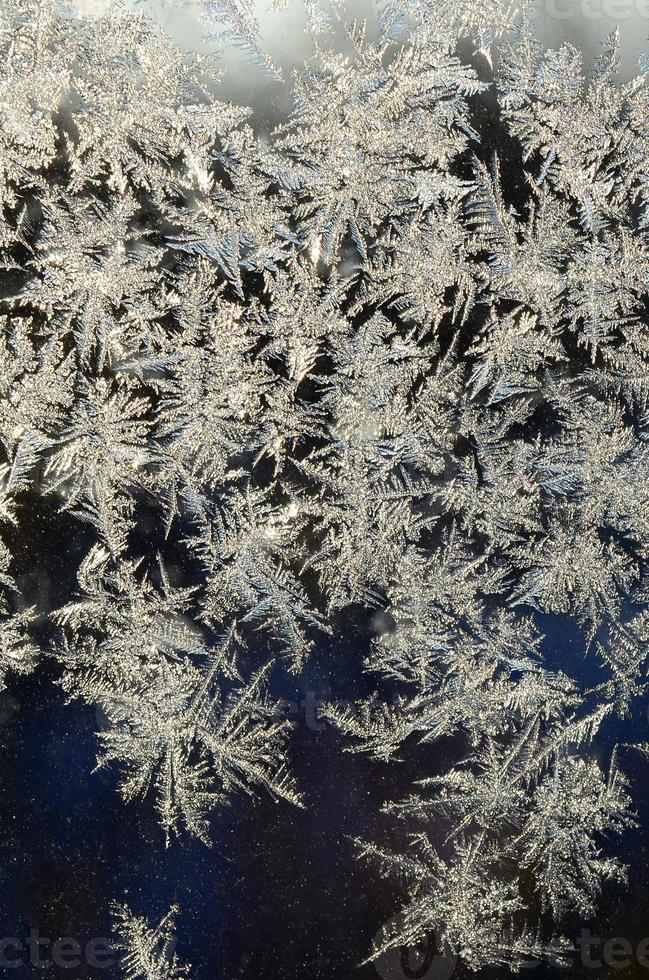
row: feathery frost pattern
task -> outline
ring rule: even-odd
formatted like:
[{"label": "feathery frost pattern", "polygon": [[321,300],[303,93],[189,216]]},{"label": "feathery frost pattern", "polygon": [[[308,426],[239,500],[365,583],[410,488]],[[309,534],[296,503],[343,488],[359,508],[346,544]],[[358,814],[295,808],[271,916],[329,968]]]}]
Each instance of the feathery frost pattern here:
[{"label": "feathery frost pattern", "polygon": [[[193,834],[209,846],[220,809],[235,794],[270,794],[281,805],[308,806],[289,764],[292,730],[271,694],[273,672],[299,673],[337,637],[344,611],[377,623],[364,668],[376,692],[359,704],[323,708],[349,751],[396,763],[416,747],[437,746],[438,768],[423,771],[403,798],[389,799],[357,848],[407,896],[402,928],[377,944],[369,959],[434,932],[470,967],[520,968],[529,958],[564,955],[561,921],[571,910],[590,916],[607,881],[625,881],[614,838],[636,821],[624,749],[606,734],[636,713],[647,688],[649,515],[649,91],[645,72],[626,84],[617,81],[617,37],[611,36],[592,72],[572,45],[545,51],[521,8],[499,2],[385,2],[377,25],[349,24],[340,2],[305,4],[314,55],[290,81],[294,111],[269,133],[251,110],[222,101],[212,59],[188,56],[142,12],[107,3],[94,13],[56,0],[5,0],[0,7],[0,166],[2,302],[0,313],[0,685],[49,662],[64,692],[97,708],[99,766],[113,769],[125,802],[154,808],[168,846]],[[49,611],[12,577],[12,542],[46,501],[88,544],[69,601]],[[190,977],[171,949],[175,907],[156,929],[121,905],[114,910],[128,980]],[[235,43],[274,79],[282,75],[264,50],[251,4],[201,3],[212,38]],[[599,682],[547,657],[544,636],[556,616],[573,621]]]},{"label": "feathery frost pattern", "polygon": [[180,910],[174,905],[156,928],[152,927],[145,918],[135,916],[127,906],[115,904],[113,908],[117,939],[116,948],[123,952],[121,963],[121,975],[127,980],[190,980],[189,968],[182,965],[174,951],[175,943],[175,918]]}]

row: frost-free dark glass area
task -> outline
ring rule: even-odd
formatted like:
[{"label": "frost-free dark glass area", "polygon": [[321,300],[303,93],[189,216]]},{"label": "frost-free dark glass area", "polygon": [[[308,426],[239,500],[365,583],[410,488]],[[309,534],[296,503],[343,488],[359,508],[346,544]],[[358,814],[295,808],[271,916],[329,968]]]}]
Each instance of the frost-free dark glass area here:
[{"label": "frost-free dark glass area", "polygon": [[241,4],[10,0],[1,5],[0,423],[0,967],[7,976],[123,977],[127,980],[454,978],[642,976],[649,970],[646,887],[648,473],[647,210],[649,186],[646,77],[630,70],[629,35],[610,34],[596,59],[569,11],[498,3],[298,4],[271,12]]}]

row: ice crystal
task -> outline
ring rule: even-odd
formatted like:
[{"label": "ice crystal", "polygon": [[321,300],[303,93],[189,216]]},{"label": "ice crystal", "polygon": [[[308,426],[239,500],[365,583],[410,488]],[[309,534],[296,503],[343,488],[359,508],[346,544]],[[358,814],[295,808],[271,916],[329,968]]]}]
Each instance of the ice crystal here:
[{"label": "ice crystal", "polygon": [[178,907],[173,906],[157,927],[152,927],[145,918],[134,915],[128,906],[115,904],[113,910],[117,939],[116,948],[123,953],[120,962],[122,976],[127,980],[189,980],[189,967],[182,964],[174,951],[175,941],[175,919],[179,912]]},{"label": "ice crystal", "polygon": [[[562,947],[562,939],[543,934],[548,909],[558,929],[568,907],[590,915],[604,881],[624,878],[618,859],[603,853],[604,840],[632,823],[630,789],[617,761],[594,749],[610,718],[630,716],[647,686],[647,626],[649,351],[647,332],[649,153],[646,74],[620,84],[614,35],[589,76],[575,47],[546,51],[514,4],[385,4],[376,37],[364,25],[348,26],[340,3],[307,6],[317,39],[312,59],[292,77],[292,114],[268,133],[249,110],[223,101],[211,60],[187,55],[142,13],[108,3],[92,14],[54,0],[6,0],[0,10],[0,175],[2,302],[0,325],[0,520],[8,542],[36,501],[50,500],[88,536],[89,550],[78,571],[78,592],[50,615],[46,653],[59,664],[66,693],[95,705],[101,717],[99,765],[115,764],[124,799],[152,798],[167,839],[186,830],[209,843],[210,821],[233,791],[258,791],[303,804],[284,753],[290,730],[265,692],[274,668],[298,671],[325,649],[345,610],[384,615],[364,666],[376,692],[362,704],[325,707],[352,750],[391,761],[418,745],[438,745],[445,771],[425,772],[404,798],[386,801],[385,816],[407,827],[407,844],[382,846],[369,828],[360,850],[409,883],[404,928],[376,948],[413,943],[432,928],[471,966],[512,965]],[[11,579],[9,546],[0,551],[1,680],[34,667],[41,653],[30,633],[38,615]],[[186,976],[168,949],[169,919],[156,930],[124,909],[118,915],[130,980]],[[574,620],[602,679],[590,688],[570,666],[547,663],[543,634],[556,615]],[[205,3],[203,14],[276,76],[249,4]],[[333,22],[344,28],[340,46],[330,37]]]}]

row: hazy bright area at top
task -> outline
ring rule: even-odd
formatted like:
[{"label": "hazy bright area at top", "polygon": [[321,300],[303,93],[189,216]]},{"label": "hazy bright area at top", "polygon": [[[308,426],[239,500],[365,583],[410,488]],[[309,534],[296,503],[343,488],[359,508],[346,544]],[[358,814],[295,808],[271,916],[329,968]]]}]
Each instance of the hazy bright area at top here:
[{"label": "hazy bright area at top", "polygon": [[[532,13],[538,34],[546,46],[555,48],[568,41],[584,53],[586,67],[599,52],[601,41],[617,27],[620,35],[621,81],[627,81],[636,74],[640,56],[646,51],[649,62],[649,0],[534,0]],[[225,73],[219,90],[222,96],[238,104],[251,105],[259,109],[271,107],[270,116],[284,117],[290,105],[289,88],[272,79],[259,68],[249,63],[244,54],[231,47],[224,51],[222,42],[206,36],[219,30],[219,25],[200,16],[200,8],[209,9],[211,0],[126,0],[126,6],[146,12],[184,49],[206,53],[219,52],[219,63]],[[285,79],[290,79],[291,70],[309,60],[313,41],[306,29],[307,18],[301,0],[282,0],[282,6],[274,8],[269,0],[229,0],[235,8],[251,14],[258,24],[260,47],[282,70]],[[345,5],[348,20],[366,21],[369,38],[377,37],[377,6],[382,0],[349,0]],[[85,16],[97,15],[108,8],[116,0],[72,0],[72,4]],[[321,0],[324,11],[328,10],[327,0]]]}]

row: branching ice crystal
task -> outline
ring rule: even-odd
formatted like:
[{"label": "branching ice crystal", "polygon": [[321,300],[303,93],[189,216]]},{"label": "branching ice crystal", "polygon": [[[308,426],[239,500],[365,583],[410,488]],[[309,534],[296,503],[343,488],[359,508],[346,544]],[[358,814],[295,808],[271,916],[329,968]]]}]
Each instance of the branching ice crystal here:
[{"label": "branching ice crystal", "polygon": [[121,975],[127,980],[187,980],[190,976],[189,967],[182,964],[174,951],[175,941],[175,919],[180,910],[174,905],[156,928],[152,927],[145,918],[134,915],[128,906],[115,904],[113,908],[117,939],[116,948],[123,952],[121,960]]},{"label": "branching ice crystal", "polygon": [[[574,46],[545,51],[519,7],[505,3],[386,3],[380,10],[378,33],[348,22],[340,2],[306,4],[316,41],[311,59],[290,80],[293,112],[269,133],[251,110],[223,101],[213,60],[182,51],[145,14],[110,2],[94,10],[53,0],[7,0],[0,6],[0,270],[0,521],[0,685],[50,657],[66,693],[96,706],[101,718],[99,765],[114,767],[124,799],[153,802],[167,841],[188,831],[208,843],[219,808],[234,792],[259,792],[306,806],[290,768],[290,728],[267,693],[274,669],[300,672],[308,658],[323,658],[345,612],[381,622],[364,667],[377,689],[363,704],[325,706],[351,750],[389,761],[434,744],[442,769],[422,772],[408,794],[383,807],[397,842],[379,842],[378,819],[358,848],[407,887],[404,928],[373,951],[416,942],[432,929],[470,966],[520,967],[528,958],[565,953],[560,921],[569,908],[591,915],[604,882],[625,878],[611,839],[634,821],[630,784],[602,731],[636,712],[647,687],[647,559],[649,555],[649,344],[647,333],[649,146],[646,73],[620,84],[615,34],[590,72]],[[10,546],[44,503],[77,526],[86,547],[75,593],[47,617],[13,579]],[[188,976],[170,950],[171,919],[155,929],[123,908],[117,914],[129,980]],[[235,39],[264,70],[279,75],[263,48],[251,4],[202,3],[214,37]],[[552,661],[544,637],[558,615],[574,621],[600,679],[589,687],[573,663]]]}]

